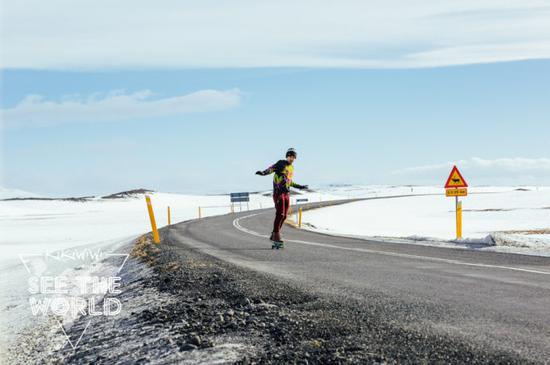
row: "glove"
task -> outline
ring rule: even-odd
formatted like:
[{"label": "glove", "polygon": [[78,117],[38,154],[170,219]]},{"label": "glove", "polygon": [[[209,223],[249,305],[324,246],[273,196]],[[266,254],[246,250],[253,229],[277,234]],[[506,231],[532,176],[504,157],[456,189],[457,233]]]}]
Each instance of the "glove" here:
[{"label": "glove", "polygon": [[264,175],[262,171],[256,171],[256,173],[254,174],[262,176]]},{"label": "glove", "polygon": [[307,185],[300,185],[298,188],[301,190],[305,190],[309,189],[309,186]]}]

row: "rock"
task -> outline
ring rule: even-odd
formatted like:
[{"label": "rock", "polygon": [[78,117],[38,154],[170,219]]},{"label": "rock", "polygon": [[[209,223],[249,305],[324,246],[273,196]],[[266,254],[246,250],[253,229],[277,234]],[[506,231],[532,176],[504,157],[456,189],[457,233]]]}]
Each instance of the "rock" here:
[{"label": "rock", "polygon": [[255,306],[263,309],[269,309],[278,308],[278,306],[277,305],[263,302],[257,305]]},{"label": "rock", "polygon": [[196,345],[188,343],[186,343],[180,346],[180,348],[181,351],[189,351],[196,350],[198,347]]},{"label": "rock", "polygon": [[201,344],[201,340],[200,336],[196,335],[192,335],[194,336],[191,336],[188,342],[191,344],[198,346],[202,345]]}]

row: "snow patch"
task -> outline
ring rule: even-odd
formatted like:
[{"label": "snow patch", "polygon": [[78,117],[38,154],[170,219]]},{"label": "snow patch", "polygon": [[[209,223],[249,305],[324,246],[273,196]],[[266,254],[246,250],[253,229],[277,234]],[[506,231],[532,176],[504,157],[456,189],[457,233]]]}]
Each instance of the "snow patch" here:
[{"label": "snow patch", "polygon": [[373,187],[339,186],[328,188],[333,193],[352,194],[373,199],[308,211],[303,213],[303,223],[306,229],[331,234],[355,237],[372,238],[418,244],[550,256],[550,228],[550,187],[494,187],[470,188],[468,196],[463,198],[463,239],[455,240],[455,224],[454,199],[444,197],[444,189],[431,187]]}]

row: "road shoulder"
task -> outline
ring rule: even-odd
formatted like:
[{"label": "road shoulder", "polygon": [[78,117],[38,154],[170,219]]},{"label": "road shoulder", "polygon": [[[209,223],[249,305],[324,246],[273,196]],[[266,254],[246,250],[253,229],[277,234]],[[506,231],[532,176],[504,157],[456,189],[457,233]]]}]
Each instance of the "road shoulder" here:
[{"label": "road shoulder", "polygon": [[[393,320],[392,308],[385,308],[374,302],[370,304],[356,303],[352,300],[342,303],[336,298],[309,293],[279,278],[247,269],[222,261],[188,246],[180,240],[174,240],[169,229],[164,232],[161,245],[153,245],[148,235],[133,247],[131,260],[122,274],[125,284],[122,293],[117,295],[124,309],[124,313],[114,318],[98,317],[86,332],[77,351],[67,347],[51,356],[48,361],[67,363],[102,363],[125,362],[162,363],[172,361],[194,363],[224,359],[231,363],[372,363],[389,362],[410,363],[433,362],[458,363],[526,363],[527,361],[513,354],[482,347],[465,340],[420,332]],[[87,320],[81,317],[68,332],[69,337],[79,336]]]}]

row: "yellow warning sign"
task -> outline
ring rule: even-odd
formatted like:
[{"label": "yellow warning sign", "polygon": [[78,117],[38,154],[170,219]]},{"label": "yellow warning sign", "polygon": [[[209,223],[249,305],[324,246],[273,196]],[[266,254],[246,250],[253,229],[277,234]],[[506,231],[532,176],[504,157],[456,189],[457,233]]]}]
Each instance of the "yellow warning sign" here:
[{"label": "yellow warning sign", "polygon": [[452,188],[450,189],[446,189],[446,196],[449,197],[463,196],[467,196],[467,188]]},{"label": "yellow warning sign", "polygon": [[449,176],[445,185],[445,188],[449,189],[450,188],[464,188],[468,187],[468,185],[456,166],[454,166]]}]

